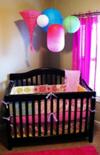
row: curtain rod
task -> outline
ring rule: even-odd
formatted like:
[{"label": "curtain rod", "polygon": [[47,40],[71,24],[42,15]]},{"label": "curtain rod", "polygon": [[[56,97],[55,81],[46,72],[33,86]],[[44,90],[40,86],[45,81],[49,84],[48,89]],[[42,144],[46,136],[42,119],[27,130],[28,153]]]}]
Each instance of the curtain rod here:
[{"label": "curtain rod", "polygon": [[82,15],[82,17],[87,16],[89,16],[100,15],[100,12],[99,11],[91,12],[90,11],[85,13],[74,14],[74,16],[76,16],[81,17]]}]

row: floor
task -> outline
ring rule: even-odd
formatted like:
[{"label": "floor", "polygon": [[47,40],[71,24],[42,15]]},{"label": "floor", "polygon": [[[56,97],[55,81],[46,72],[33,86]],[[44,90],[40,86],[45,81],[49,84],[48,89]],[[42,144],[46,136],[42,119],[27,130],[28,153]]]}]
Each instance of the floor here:
[{"label": "floor", "polygon": [[[36,151],[42,150],[57,149],[71,147],[80,146],[91,145],[95,146],[98,152],[100,153],[100,123],[95,123],[94,138],[93,143],[89,143],[88,141],[74,142],[59,144],[48,145],[38,146],[24,147],[19,147],[15,148],[17,147],[13,148],[12,152],[13,151],[17,151],[16,152],[28,150],[33,151],[31,150]],[[0,144],[0,155],[2,155],[3,152],[8,152],[8,151],[5,147]]]}]

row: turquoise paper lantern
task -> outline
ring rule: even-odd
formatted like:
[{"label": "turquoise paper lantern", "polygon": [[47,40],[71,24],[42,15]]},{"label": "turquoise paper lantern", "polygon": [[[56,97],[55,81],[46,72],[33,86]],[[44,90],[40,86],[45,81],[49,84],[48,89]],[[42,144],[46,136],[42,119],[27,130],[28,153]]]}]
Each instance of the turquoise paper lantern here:
[{"label": "turquoise paper lantern", "polygon": [[43,10],[42,13],[43,14],[47,16],[49,20],[49,21],[48,25],[43,28],[44,31],[47,31],[49,26],[53,24],[61,24],[62,26],[63,22],[63,18],[59,10],[58,10],[54,8],[50,8]]},{"label": "turquoise paper lantern", "polygon": [[78,30],[80,27],[80,20],[75,16],[69,16],[65,18],[63,22],[63,25],[65,29],[68,33],[75,33],[77,30],[78,32]]}]

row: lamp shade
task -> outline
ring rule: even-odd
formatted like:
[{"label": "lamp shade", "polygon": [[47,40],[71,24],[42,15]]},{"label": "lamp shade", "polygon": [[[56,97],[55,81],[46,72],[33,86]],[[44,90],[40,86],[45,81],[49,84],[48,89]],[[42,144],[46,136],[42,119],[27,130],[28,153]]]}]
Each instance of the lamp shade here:
[{"label": "lamp shade", "polygon": [[59,51],[63,50],[65,42],[65,38],[64,35],[65,35],[64,31],[64,27],[62,25],[58,24],[53,24],[48,27],[47,36],[47,46],[50,51],[55,52],[61,52]]},{"label": "lamp shade", "polygon": [[80,27],[80,19],[79,21],[78,17],[74,16],[69,16],[65,18],[63,22],[63,25],[66,31],[70,33],[75,33],[77,30],[78,32],[78,30]]},{"label": "lamp shade", "polygon": [[37,24],[37,18],[40,14],[40,12],[35,10],[24,10],[20,12],[21,16],[22,16],[28,28],[30,36],[30,47],[33,52],[33,48],[34,49],[32,44],[33,38],[32,37],[34,29]]}]

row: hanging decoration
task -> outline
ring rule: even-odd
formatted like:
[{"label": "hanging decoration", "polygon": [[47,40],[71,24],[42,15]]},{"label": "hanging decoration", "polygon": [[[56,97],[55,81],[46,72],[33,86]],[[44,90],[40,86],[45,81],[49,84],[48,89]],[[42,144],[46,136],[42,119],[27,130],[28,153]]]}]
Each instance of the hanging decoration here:
[{"label": "hanging decoration", "polygon": [[75,33],[77,30],[78,32],[78,30],[80,27],[80,20],[75,16],[69,16],[65,18],[63,22],[63,25],[65,29],[68,33]]},{"label": "hanging decoration", "polygon": [[48,49],[52,52],[59,52],[63,50],[65,43],[65,32],[70,33],[74,33],[79,30],[80,26],[80,20],[75,16],[71,16],[65,17],[63,20],[63,17],[60,11],[54,8],[47,8],[41,12],[34,10],[24,10],[20,12],[20,13],[28,27],[30,35],[30,47],[33,52],[33,48],[34,49],[32,44],[33,42],[33,34],[34,30],[37,25],[43,29],[43,31],[47,32],[47,45]]},{"label": "hanging decoration", "polygon": [[55,52],[61,52],[59,51],[63,50],[65,41],[64,28],[62,25],[58,24],[53,24],[49,26],[47,33],[47,46],[50,51]]},{"label": "hanging decoration", "polygon": [[43,27],[47,26],[49,22],[49,18],[45,15],[39,15],[37,18],[37,25],[43,28]]},{"label": "hanging decoration", "polygon": [[20,13],[24,20],[28,28],[30,36],[30,45],[31,51],[34,51],[33,42],[33,36],[34,28],[36,27],[37,23],[37,18],[40,14],[40,12],[35,10],[24,10],[20,12]]},{"label": "hanging decoration", "polygon": [[60,12],[60,11],[54,8],[50,8],[43,10],[42,13],[43,14],[47,16],[49,20],[49,22],[47,26],[42,29],[47,32],[48,31],[48,27],[53,24],[61,24],[62,26],[63,21],[63,17]]}]

